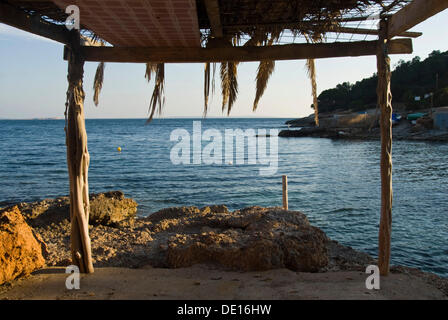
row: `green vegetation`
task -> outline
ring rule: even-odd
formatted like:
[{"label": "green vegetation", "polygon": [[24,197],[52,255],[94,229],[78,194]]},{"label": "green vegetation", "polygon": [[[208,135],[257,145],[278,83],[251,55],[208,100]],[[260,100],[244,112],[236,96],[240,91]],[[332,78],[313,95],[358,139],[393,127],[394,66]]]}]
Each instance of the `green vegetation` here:
[{"label": "green vegetation", "polygon": [[[430,107],[432,102],[430,96],[424,97],[430,93],[434,93],[433,102],[435,107],[444,106],[448,106],[448,52],[433,51],[428,58],[423,61],[418,57],[406,62],[404,60],[400,60],[392,73],[391,88],[393,96],[393,104],[402,103],[407,109],[412,110]],[[347,110],[358,111],[376,107],[377,95],[376,97],[377,76],[375,73],[372,77],[359,81],[354,84],[346,82],[339,84],[334,88],[323,91],[318,97],[319,103],[319,112],[329,112],[337,110]],[[421,101],[415,101],[415,96],[421,96]]]}]

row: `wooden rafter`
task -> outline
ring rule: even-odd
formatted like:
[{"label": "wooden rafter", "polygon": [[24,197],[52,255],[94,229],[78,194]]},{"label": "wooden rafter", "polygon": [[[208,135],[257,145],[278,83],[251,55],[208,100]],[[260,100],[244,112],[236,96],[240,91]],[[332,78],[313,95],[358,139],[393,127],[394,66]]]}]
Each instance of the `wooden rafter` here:
[{"label": "wooden rafter", "polygon": [[12,6],[5,3],[0,3],[0,22],[25,31],[59,42],[66,44],[69,42],[69,31],[63,26],[50,23],[43,20],[38,16],[30,15],[23,11],[17,9]]},{"label": "wooden rafter", "polygon": [[221,23],[219,5],[218,0],[204,0],[205,5],[206,7],[207,13],[210,23],[212,35],[214,37],[219,38],[223,37],[223,32]]},{"label": "wooden rafter", "polygon": [[390,39],[408,30],[418,24],[424,21],[434,15],[448,8],[448,0],[414,0],[408,5],[390,17],[388,23],[388,38]]},{"label": "wooden rafter", "polygon": [[[212,48],[175,48],[167,47],[163,48],[125,47],[82,47],[81,50],[85,61],[142,63],[151,62],[176,63],[197,63],[210,62],[233,61],[245,62],[267,60],[291,60],[325,58],[353,56],[359,56],[376,55],[378,41],[360,41],[358,42],[347,42],[304,44],[277,45],[265,47],[234,47]],[[390,54],[407,54],[412,53],[412,39],[398,39],[388,42],[388,50]],[[64,53],[64,59],[66,59],[66,53]]]},{"label": "wooden rafter", "polygon": [[[351,34],[368,35],[378,35],[378,30],[373,29],[359,28],[345,27],[335,26],[326,31],[329,33],[333,32],[336,33]],[[276,23],[269,24],[265,24],[259,26],[261,26],[270,28],[281,27],[285,29],[290,29],[299,28],[303,23],[290,23],[286,24],[282,23],[274,24]],[[396,35],[402,37],[417,38],[423,35],[421,32],[412,32],[406,31]],[[231,31],[234,31],[243,28],[248,28],[248,25],[234,25],[230,26],[224,26],[224,29]],[[312,24],[310,22],[310,28],[312,28]]]},{"label": "wooden rafter", "polygon": [[[358,28],[342,27],[335,27],[334,29],[330,29],[330,32],[334,32],[350,34],[371,35],[378,35],[378,31],[373,29]],[[412,32],[406,31],[404,32],[403,32],[396,36],[404,37],[415,38],[422,36],[422,32]]]}]

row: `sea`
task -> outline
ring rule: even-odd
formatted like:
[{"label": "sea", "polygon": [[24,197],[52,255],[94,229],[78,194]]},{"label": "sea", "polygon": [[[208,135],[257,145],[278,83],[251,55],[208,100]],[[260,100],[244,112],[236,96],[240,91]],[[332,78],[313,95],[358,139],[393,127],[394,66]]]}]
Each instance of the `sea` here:
[{"label": "sea", "polygon": [[[90,192],[121,191],[138,202],[138,216],[147,216],[163,208],[179,206],[204,206],[214,204],[224,204],[232,210],[253,206],[282,206],[282,175],[288,175],[289,209],[304,212],[312,224],[324,230],[330,238],[376,257],[378,248],[378,233],[380,213],[380,141],[356,141],[313,138],[278,138],[275,154],[275,138],[262,136],[285,129],[285,119],[233,118],[182,119],[155,119],[148,126],[145,119],[87,119],[86,124],[90,157],[89,182]],[[393,146],[393,195],[391,264],[405,265],[448,277],[448,143],[394,141]],[[16,203],[33,201],[67,195],[69,191],[65,141],[64,120],[0,120],[0,207]],[[225,130],[252,129],[258,137],[257,148],[264,142],[266,146],[266,154],[275,157],[277,163],[270,163],[272,169],[267,176],[260,169],[270,166],[259,157],[255,163],[249,163],[248,146],[243,152],[247,153],[244,163],[237,163],[236,141],[233,161],[226,159],[223,152],[223,160],[212,163],[193,157],[199,153],[203,155],[212,140],[206,133],[222,134],[221,145],[225,151]],[[180,145],[192,148],[187,162],[172,161],[185,153],[178,152]],[[199,141],[195,136],[195,122],[200,128]]]}]

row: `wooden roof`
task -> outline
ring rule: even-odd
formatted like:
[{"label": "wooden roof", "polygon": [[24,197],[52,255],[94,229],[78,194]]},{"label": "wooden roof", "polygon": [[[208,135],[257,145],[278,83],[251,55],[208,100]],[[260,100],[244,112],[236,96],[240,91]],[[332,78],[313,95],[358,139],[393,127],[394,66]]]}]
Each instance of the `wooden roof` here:
[{"label": "wooden roof", "polygon": [[[318,0],[314,1],[304,0],[55,0],[51,1],[33,0],[0,0],[0,3],[4,3],[30,14],[35,14],[52,23],[63,23],[68,15],[64,12],[67,6],[74,4],[80,8],[82,29],[92,33],[115,46],[138,47],[191,47],[200,46],[200,35],[230,38],[243,35],[251,36],[258,31],[267,33],[282,30],[291,30],[297,36],[317,34],[318,35],[328,32],[344,32],[365,34],[366,30],[357,32],[356,29],[362,29],[359,24],[354,28],[340,28],[344,23],[362,21],[373,15],[394,13],[410,2],[410,0]],[[370,30],[369,34],[375,34],[377,30]]]},{"label": "wooden roof", "polygon": [[58,5],[61,9],[65,9],[68,5],[75,4],[80,8],[81,20],[84,27],[92,31],[98,36],[115,46],[140,47],[191,47],[200,46],[200,35],[196,10],[196,0],[155,0],[147,1],[125,0],[55,0],[54,3]]},{"label": "wooden roof", "polygon": [[[80,9],[81,34],[97,37],[109,43],[106,47],[96,48],[83,47],[84,58],[88,61],[145,62],[193,62],[216,61],[245,61],[316,58],[369,55],[375,54],[378,35],[377,23],[381,17],[388,20],[388,44],[390,53],[412,53],[412,39],[393,40],[397,37],[419,37],[421,33],[407,31],[414,26],[448,7],[448,0],[229,0],[56,0],[52,1],[30,0],[0,0],[0,22],[67,44],[71,43],[69,33],[64,24],[67,17],[65,10],[67,5],[76,4]],[[341,44],[340,33],[350,34],[349,44]],[[338,34],[332,41],[326,36],[332,33]],[[356,39],[352,35],[361,35],[364,39]],[[308,44],[303,42],[315,42],[317,38],[319,44]],[[366,36],[373,36],[372,41],[366,41]],[[370,23],[370,28],[366,28],[366,22]],[[294,40],[301,37],[301,43]],[[276,41],[268,43],[273,37]]]}]

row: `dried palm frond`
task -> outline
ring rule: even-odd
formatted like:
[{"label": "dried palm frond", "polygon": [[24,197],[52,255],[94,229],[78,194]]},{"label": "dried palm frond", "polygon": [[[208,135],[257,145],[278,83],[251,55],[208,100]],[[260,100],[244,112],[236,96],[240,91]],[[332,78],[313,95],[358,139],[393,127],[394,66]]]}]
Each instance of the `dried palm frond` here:
[{"label": "dried palm frond", "polygon": [[307,59],[306,65],[308,77],[310,78],[312,90],[313,102],[315,118],[315,124],[318,128],[319,124],[318,101],[317,96],[317,88],[316,77],[315,60],[313,59]]},{"label": "dried palm frond", "polygon": [[282,35],[283,31],[281,28],[278,28],[272,31],[271,31],[269,40],[267,41],[267,45],[273,45],[274,42],[278,42],[280,39]]},{"label": "dried palm frond", "polygon": [[216,67],[217,63],[213,63],[213,67],[212,80],[212,95],[214,95],[215,89],[215,81]]},{"label": "dried palm frond", "polygon": [[246,46],[261,46],[272,45],[273,42],[278,40],[280,36],[281,32],[281,30],[272,33],[264,30],[263,28],[260,28],[256,30],[250,35],[250,39],[243,45]]},{"label": "dried palm frond", "polygon": [[204,117],[206,116],[208,109],[208,104],[210,89],[210,62],[206,62],[208,63],[205,63],[204,78]]},{"label": "dried palm frond", "polygon": [[259,46],[264,42],[265,42],[267,38],[267,33],[257,32],[253,34],[252,34],[250,38],[244,45],[245,46]]},{"label": "dried palm frond", "polygon": [[149,83],[153,74],[155,74],[157,70],[157,63],[148,62],[147,64],[146,62],[146,67],[145,78],[146,78]]},{"label": "dried palm frond", "polygon": [[[92,31],[90,33],[90,37],[86,36],[80,36],[83,38],[90,38],[90,42],[91,41],[94,43],[101,43],[101,47],[102,46],[106,43],[105,42],[99,35]],[[90,45],[92,45],[91,43]]]},{"label": "dried palm frond", "polygon": [[227,107],[227,115],[229,115],[238,93],[237,72],[237,68],[238,62],[229,61],[221,63],[221,77],[222,99],[223,97],[222,105],[222,109],[223,113]]},{"label": "dried palm frond", "polygon": [[158,113],[160,114],[162,110],[164,103],[165,103],[164,92],[165,72],[163,63],[159,63],[156,65],[155,76],[155,83],[153,93],[151,98],[150,103],[149,109],[150,115],[146,123],[148,124],[152,119],[157,108]]},{"label": "dried palm frond", "polygon": [[[369,16],[372,12],[391,13],[409,3],[411,0],[342,0],[320,1],[298,0],[264,1],[252,1],[228,0],[226,1],[219,1],[220,12],[229,13],[220,15],[220,21],[225,30],[227,35],[235,35],[239,34],[250,35],[257,29],[263,28],[266,32],[272,32],[279,26],[294,32],[310,34],[313,39],[316,34],[324,34],[330,30],[334,25],[339,25],[347,19]],[[205,12],[199,16],[200,29],[209,27],[209,20]]]},{"label": "dried palm frond", "polygon": [[227,111],[227,115],[229,115],[231,111],[233,105],[236,100],[238,92],[237,74],[237,70],[238,62],[229,62],[228,69],[228,76],[230,84],[229,96],[228,103]]},{"label": "dried palm frond", "polygon": [[99,95],[102,89],[104,77],[105,62],[100,62],[97,67],[94,79],[94,83],[93,87],[94,91],[94,95],[93,99],[96,107],[99,103]]},{"label": "dried palm frond", "polygon": [[227,72],[228,67],[228,63],[226,62],[221,62],[220,69],[221,82],[222,96],[222,112],[226,111],[225,110],[225,107],[228,103],[230,87],[230,83],[228,79],[228,70]]},{"label": "dried palm frond", "polygon": [[[204,112],[203,114],[204,118],[207,114],[208,110],[209,99],[210,93],[210,84],[211,82],[211,87],[212,95],[214,95],[215,89],[215,81],[216,67],[216,63],[212,63],[212,69],[211,67],[211,63],[207,62],[206,64],[205,62],[204,79]],[[211,73],[211,68],[213,71],[212,75]]]},{"label": "dried palm frond", "polygon": [[267,86],[267,83],[275,68],[275,61],[271,60],[262,60],[264,61],[260,61],[258,68],[256,80],[256,95],[253,106],[253,111],[257,111],[256,110],[258,106],[258,103],[265,90]]},{"label": "dried palm frond", "polygon": [[[100,62],[97,67],[94,79],[93,90],[94,88],[94,94],[93,99],[95,106],[98,106],[99,102],[99,95],[102,89],[104,77],[105,62]],[[92,38],[84,37],[82,37],[83,41],[84,41],[90,44],[88,45],[94,46],[98,45],[100,46],[104,46],[105,42],[98,37],[94,33]]]},{"label": "dried palm frond", "polygon": [[[256,95],[253,106],[253,111],[256,111],[260,99],[264,93],[267,86],[268,81],[273,72],[275,68],[275,61],[271,60],[264,60],[260,62],[258,67],[256,79]],[[261,39],[266,38],[261,42],[266,46],[270,46],[276,41],[278,41],[281,35],[281,30],[277,30],[276,32],[271,33],[269,39],[267,34],[261,37],[258,37],[258,44]]]}]

